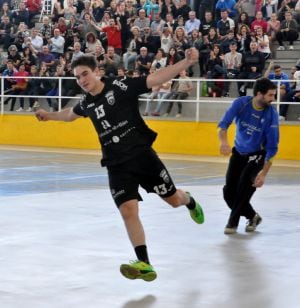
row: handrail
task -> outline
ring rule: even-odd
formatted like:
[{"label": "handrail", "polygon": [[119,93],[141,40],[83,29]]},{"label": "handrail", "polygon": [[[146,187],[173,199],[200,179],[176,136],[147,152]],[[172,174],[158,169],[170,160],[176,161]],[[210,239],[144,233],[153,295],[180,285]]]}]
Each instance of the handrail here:
[{"label": "handrail", "polygon": [[[194,83],[196,82],[196,94],[195,98],[190,98],[182,100],[176,99],[164,99],[165,102],[171,101],[173,102],[194,103],[196,104],[195,121],[199,123],[200,115],[200,104],[212,103],[223,104],[228,104],[232,103],[232,98],[227,98],[223,97],[216,99],[213,97],[201,96],[201,90],[202,82],[231,82],[229,83],[238,82],[255,82],[255,79],[214,79],[194,78],[190,78],[190,81]],[[48,79],[58,80],[58,96],[34,95],[22,95],[22,97],[27,98],[31,97],[38,98],[43,98],[58,99],[58,110],[61,110],[62,106],[62,99],[81,99],[77,96],[62,96],[62,81],[70,79],[76,80],[76,78],[74,77],[35,77],[30,76],[26,77],[21,76],[15,77],[10,76],[10,78],[17,79]],[[1,88],[0,95],[0,107],[1,115],[5,114],[4,105],[4,99],[8,97],[13,97],[20,98],[20,95],[11,95],[4,92],[4,80],[8,76],[0,76],[1,80],[0,81]],[[280,97],[278,94],[276,100],[273,104],[277,106],[276,107],[278,111],[281,104],[300,105],[300,102],[284,102],[280,101]],[[277,92],[281,91],[280,90],[280,84],[282,80],[272,80],[277,86]],[[139,101],[146,101],[149,99],[146,97],[140,96]],[[286,82],[295,82],[295,80],[284,80]],[[151,99],[151,101],[159,101],[159,99]],[[174,81],[178,81],[178,79],[171,79]]]}]

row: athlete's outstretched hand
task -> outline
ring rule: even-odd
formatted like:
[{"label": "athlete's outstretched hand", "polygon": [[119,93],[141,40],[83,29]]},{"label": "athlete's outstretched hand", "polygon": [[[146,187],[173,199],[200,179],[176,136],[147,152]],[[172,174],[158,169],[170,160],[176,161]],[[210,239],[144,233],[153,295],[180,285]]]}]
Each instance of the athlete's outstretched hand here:
[{"label": "athlete's outstretched hand", "polygon": [[191,65],[198,62],[199,58],[199,54],[198,50],[194,47],[190,48],[185,51],[185,56],[186,60],[188,60],[189,61]]},{"label": "athlete's outstretched hand", "polygon": [[38,109],[35,113],[36,118],[40,121],[48,121],[50,119],[49,116],[50,112],[47,111],[43,109]]}]

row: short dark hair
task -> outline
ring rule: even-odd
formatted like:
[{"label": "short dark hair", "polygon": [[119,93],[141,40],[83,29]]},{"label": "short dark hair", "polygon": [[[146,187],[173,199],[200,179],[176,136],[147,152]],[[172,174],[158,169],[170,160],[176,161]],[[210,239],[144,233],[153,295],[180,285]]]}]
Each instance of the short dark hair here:
[{"label": "short dark hair", "polygon": [[277,65],[274,65],[274,70],[281,69],[281,66],[279,64],[275,64]]},{"label": "short dark hair", "polygon": [[260,78],[256,80],[254,84],[253,91],[254,96],[256,96],[258,92],[259,92],[264,95],[265,94],[270,90],[276,89],[276,85],[270,80],[267,78]]},{"label": "short dark hair", "polygon": [[71,69],[73,70],[75,67],[80,66],[86,66],[90,68],[90,69],[94,71],[95,70],[97,66],[97,62],[95,57],[91,55],[83,55],[75,59],[71,64]]}]

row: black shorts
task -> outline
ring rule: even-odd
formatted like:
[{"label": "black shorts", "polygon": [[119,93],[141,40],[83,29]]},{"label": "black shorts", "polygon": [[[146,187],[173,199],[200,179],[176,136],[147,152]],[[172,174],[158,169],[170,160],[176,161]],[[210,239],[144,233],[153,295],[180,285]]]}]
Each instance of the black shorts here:
[{"label": "black shorts", "polygon": [[138,191],[139,185],[145,189],[148,193],[153,192],[162,197],[168,197],[172,195],[176,192],[176,188],[165,166],[154,151],[150,147],[133,159],[121,164],[107,167],[109,179],[109,184],[112,196],[118,208],[124,202],[135,199],[142,200],[142,199]]}]

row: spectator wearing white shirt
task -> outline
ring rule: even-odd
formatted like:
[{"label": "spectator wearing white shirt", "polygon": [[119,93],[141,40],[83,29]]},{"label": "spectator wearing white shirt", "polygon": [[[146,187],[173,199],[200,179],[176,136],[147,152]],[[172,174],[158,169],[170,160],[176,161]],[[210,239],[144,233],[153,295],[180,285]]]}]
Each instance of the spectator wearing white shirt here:
[{"label": "spectator wearing white shirt", "polygon": [[36,51],[40,52],[42,51],[43,42],[43,38],[39,35],[39,33],[38,29],[34,28],[32,29],[31,30],[31,34],[30,38],[31,44]]},{"label": "spectator wearing white shirt", "polygon": [[51,51],[51,52],[55,57],[57,60],[61,54],[62,56],[64,52],[65,39],[60,35],[60,31],[57,27],[55,30],[54,28],[54,36],[48,41]]},{"label": "spectator wearing white shirt", "polygon": [[191,33],[194,29],[199,30],[201,23],[201,21],[200,20],[196,18],[196,12],[194,11],[190,11],[189,14],[189,18],[185,23],[185,30],[188,35],[191,34]]}]

